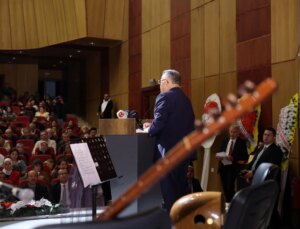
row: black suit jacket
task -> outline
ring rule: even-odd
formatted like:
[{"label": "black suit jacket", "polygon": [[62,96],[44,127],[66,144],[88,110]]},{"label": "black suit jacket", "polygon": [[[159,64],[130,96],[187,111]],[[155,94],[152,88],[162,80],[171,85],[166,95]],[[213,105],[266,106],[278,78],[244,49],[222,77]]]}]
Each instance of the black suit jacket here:
[{"label": "black suit jacket", "polygon": [[101,109],[101,104],[99,105],[98,112],[100,114],[100,118],[104,119],[108,119],[112,118],[112,114],[113,104],[112,100],[109,100],[105,109],[102,114]]},{"label": "black suit jacket", "polygon": [[162,157],[166,153],[178,142],[185,136],[194,130],[194,121],[195,119],[194,114],[190,100],[188,98],[179,87],[175,87],[164,93],[159,94],[156,99],[154,113],[154,119],[149,129],[149,136],[156,136],[155,159]]},{"label": "black suit jacket", "polygon": [[60,202],[61,186],[59,182],[57,183],[51,187],[51,199],[53,203],[58,203]]},{"label": "black suit jacket", "polygon": [[[42,198],[49,199],[49,195],[47,187],[44,186],[37,183],[34,191],[34,199],[36,200],[40,200]],[[28,184],[27,184],[23,186],[21,187],[23,188],[29,188]]]},{"label": "black suit jacket", "polygon": [[[255,171],[261,163],[272,163],[276,165],[280,168],[281,168],[281,164],[283,156],[283,152],[281,150],[275,143],[273,143],[265,150],[259,159],[255,166],[255,168],[253,172],[255,173]],[[252,161],[248,164],[247,168],[250,170],[251,170],[252,166],[256,160],[257,157],[261,149],[262,148],[258,149]]]},{"label": "black suit jacket", "polygon": [[203,190],[198,179],[193,178],[192,180],[193,192],[203,192]]},{"label": "black suit jacket", "polygon": [[[233,161],[233,165],[236,166],[238,161],[243,161],[247,162],[249,156],[247,150],[247,146],[245,141],[239,137],[238,137],[235,142],[232,153]],[[221,147],[221,152],[226,152],[227,146],[229,142],[230,139],[228,139],[224,141]],[[223,165],[220,161],[220,166],[224,166]]]}]

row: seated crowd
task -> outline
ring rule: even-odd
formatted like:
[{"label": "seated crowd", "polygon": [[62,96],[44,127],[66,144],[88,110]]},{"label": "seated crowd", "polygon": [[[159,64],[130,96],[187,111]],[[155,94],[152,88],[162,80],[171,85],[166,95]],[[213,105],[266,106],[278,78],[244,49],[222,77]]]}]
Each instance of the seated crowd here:
[{"label": "seated crowd", "polygon": [[[95,137],[96,128],[88,128],[87,126],[79,127],[77,117],[73,115],[66,115],[63,98],[59,96],[53,99],[46,95],[42,101],[26,93],[18,99],[18,100],[0,102],[0,181],[16,186],[33,189],[35,193],[35,201],[45,197],[54,203],[61,202],[71,207],[72,205],[70,198],[72,191],[77,191],[73,187],[72,174],[77,173],[70,147],[70,143],[77,142],[79,138]],[[14,197],[8,195],[7,200],[18,200]]]}]

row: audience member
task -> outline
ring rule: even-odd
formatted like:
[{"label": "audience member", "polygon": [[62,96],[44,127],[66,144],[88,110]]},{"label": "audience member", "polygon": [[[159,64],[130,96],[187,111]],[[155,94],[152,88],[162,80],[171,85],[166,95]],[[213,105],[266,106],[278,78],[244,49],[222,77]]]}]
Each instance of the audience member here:
[{"label": "audience member", "polygon": [[9,154],[11,161],[12,159],[13,170],[21,172],[20,173],[21,178],[25,177],[26,175],[26,163],[21,159],[19,155],[19,151],[15,148],[13,148],[10,153],[10,156]]},{"label": "audience member", "polygon": [[47,187],[44,186],[38,183],[38,175],[36,171],[32,170],[31,169],[28,173],[27,179],[28,183],[24,185],[21,186],[21,188],[28,188],[33,190],[34,192],[34,200],[39,200],[42,198],[49,199],[49,195]]},{"label": "audience member", "polygon": [[71,205],[70,196],[70,183],[68,182],[68,178],[69,174],[67,170],[68,169],[59,169],[58,172],[58,176],[59,182],[51,187],[52,199],[53,202],[56,203],[60,203],[66,206],[70,206]]},{"label": "audience member", "polygon": [[194,170],[193,166],[188,166],[187,171],[187,175],[188,189],[188,193],[200,192],[204,191],[203,190],[201,186],[199,180],[194,177]]},{"label": "audience member", "polygon": [[13,168],[12,160],[9,158],[8,158],[4,159],[4,160],[2,172],[4,173],[5,177],[5,182],[10,184],[16,186],[19,184],[20,174],[18,171],[14,171]]}]

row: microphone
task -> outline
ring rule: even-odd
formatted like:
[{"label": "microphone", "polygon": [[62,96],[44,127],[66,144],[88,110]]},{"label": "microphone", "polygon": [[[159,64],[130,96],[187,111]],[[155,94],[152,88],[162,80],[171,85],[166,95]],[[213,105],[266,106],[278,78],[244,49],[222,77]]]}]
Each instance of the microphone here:
[{"label": "microphone", "polygon": [[22,201],[27,202],[31,201],[34,197],[34,194],[33,190],[29,189],[23,189],[15,187],[6,183],[0,182],[0,189],[9,193],[10,193]]}]

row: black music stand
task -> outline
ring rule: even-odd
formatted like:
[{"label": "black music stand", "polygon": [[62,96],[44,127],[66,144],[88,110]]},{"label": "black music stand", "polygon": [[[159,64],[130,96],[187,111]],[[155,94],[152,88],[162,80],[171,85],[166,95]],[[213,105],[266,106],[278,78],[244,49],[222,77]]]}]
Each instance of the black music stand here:
[{"label": "black music stand", "polygon": [[[111,180],[117,177],[113,164],[106,146],[106,144],[104,139],[101,135],[100,137],[90,138],[86,138],[82,139],[77,143],[75,143],[71,144],[71,150],[73,144],[83,143],[87,143],[88,148],[91,156],[93,160],[96,170],[101,182],[97,184],[92,184],[92,211],[93,221],[96,217],[96,203],[97,187],[103,183]],[[76,158],[76,156],[72,150],[76,163],[77,163]],[[81,173],[79,168],[79,172],[80,174],[82,179],[83,179],[83,175]]]}]

